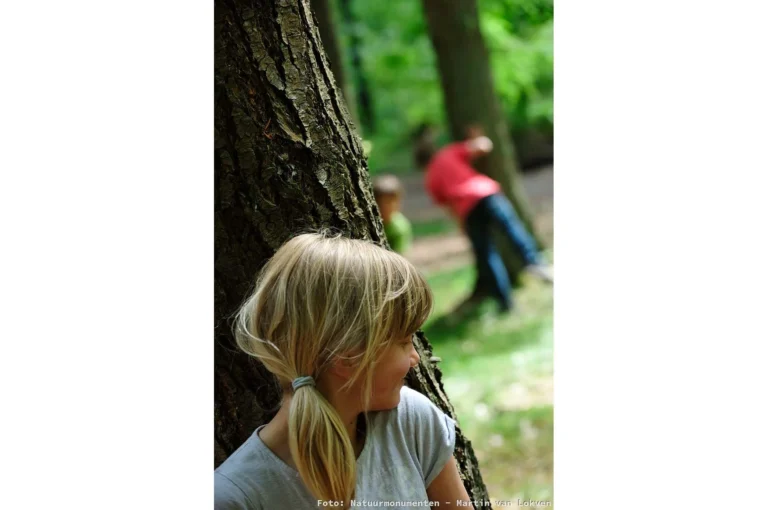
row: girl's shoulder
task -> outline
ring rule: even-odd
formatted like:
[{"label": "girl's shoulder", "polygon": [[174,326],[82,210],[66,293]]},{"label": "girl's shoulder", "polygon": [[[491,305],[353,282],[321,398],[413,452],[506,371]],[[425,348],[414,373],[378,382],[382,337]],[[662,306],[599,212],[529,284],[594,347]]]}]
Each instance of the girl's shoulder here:
[{"label": "girl's shoulder", "polygon": [[375,419],[378,425],[390,430],[400,429],[407,437],[414,438],[426,435],[432,435],[436,432],[443,434],[447,437],[452,435],[456,422],[435,405],[428,397],[417,391],[405,386],[400,391],[400,401],[397,407],[393,409],[376,413]]},{"label": "girl's shoulder", "polygon": [[214,471],[214,506],[216,510],[225,510],[258,509],[271,507],[264,502],[282,498],[306,499],[306,495],[303,491],[298,473],[283,462],[264,444],[258,434],[261,426],[231,455]]},{"label": "girl's shoulder", "polygon": [[404,386],[401,391],[401,398],[397,407],[388,411],[379,412],[374,418],[373,436],[381,457],[385,457],[388,462],[404,464],[411,458],[417,466],[426,487],[432,482],[453,453],[455,442],[455,432],[456,422],[436,406],[428,397],[413,389]]},{"label": "girl's shoulder", "polygon": [[414,416],[429,415],[435,411],[442,412],[427,396],[405,385],[400,392],[401,399],[397,409],[399,413],[403,413],[409,416]]}]

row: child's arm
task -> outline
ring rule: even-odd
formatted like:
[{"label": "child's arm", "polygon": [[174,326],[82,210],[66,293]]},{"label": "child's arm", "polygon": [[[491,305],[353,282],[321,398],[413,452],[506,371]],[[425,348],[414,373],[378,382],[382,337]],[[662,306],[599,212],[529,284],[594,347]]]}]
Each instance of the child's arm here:
[{"label": "child's arm", "polygon": [[[452,455],[438,476],[434,479],[427,489],[427,493],[430,500],[437,503],[442,507],[453,508],[458,507],[457,502],[471,502],[468,494],[460,477],[455,459]],[[464,504],[460,506],[466,507]]]}]

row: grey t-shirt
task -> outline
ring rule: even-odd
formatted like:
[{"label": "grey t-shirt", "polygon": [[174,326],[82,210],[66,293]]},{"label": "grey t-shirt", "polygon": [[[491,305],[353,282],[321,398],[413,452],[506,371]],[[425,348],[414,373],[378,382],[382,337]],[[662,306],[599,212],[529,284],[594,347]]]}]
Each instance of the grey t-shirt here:
[{"label": "grey t-shirt", "polygon": [[[417,502],[428,503],[426,489],[443,469],[453,453],[455,441],[455,422],[441,411],[425,396],[407,387],[403,387],[399,406],[392,410],[370,413],[365,445],[357,460],[357,478],[354,504],[362,508],[374,506],[399,509],[430,508],[425,505],[413,505]],[[298,510],[324,508],[303,484],[297,471],[287,465],[266,446],[258,435],[259,427],[246,442],[215,470],[215,510],[260,510],[285,509]]]}]

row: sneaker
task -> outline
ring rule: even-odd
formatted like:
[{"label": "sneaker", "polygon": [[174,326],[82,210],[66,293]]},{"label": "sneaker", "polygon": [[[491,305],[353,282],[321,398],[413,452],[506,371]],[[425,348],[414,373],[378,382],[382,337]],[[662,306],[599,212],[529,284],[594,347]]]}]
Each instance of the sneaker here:
[{"label": "sneaker", "polygon": [[553,283],[553,277],[552,270],[551,266],[547,266],[542,264],[532,264],[525,267],[525,272],[539,279],[548,283]]}]

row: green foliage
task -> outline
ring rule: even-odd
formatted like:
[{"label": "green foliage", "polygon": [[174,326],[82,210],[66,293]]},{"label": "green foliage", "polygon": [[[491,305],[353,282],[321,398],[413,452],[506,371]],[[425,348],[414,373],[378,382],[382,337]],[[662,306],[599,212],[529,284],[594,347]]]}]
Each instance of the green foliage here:
[{"label": "green foliage", "polygon": [[[382,2],[366,2],[357,0],[352,2],[352,10],[357,22],[354,26],[338,25],[344,42],[348,46],[350,31],[355,30],[363,42],[360,50],[363,69],[371,87],[376,125],[376,133],[364,133],[364,137],[371,140],[373,148],[369,156],[369,166],[373,173],[382,172],[402,173],[412,171],[409,134],[420,122],[427,121],[442,124],[444,120],[442,100],[434,53],[428,36],[420,2],[397,0]],[[348,76],[352,76],[352,67],[347,60]],[[349,52],[345,54],[349,61]]]},{"label": "green foliage", "polygon": [[554,11],[554,0],[479,0],[479,7],[480,15],[503,21],[507,28],[506,31],[527,39],[536,28],[549,22],[553,19]]},{"label": "green foliage", "polygon": [[551,127],[553,123],[553,24],[551,20],[531,30],[529,39],[524,39],[511,33],[505,20],[481,13],[483,33],[490,52],[496,90],[513,130],[531,127]]},{"label": "green foliage", "polygon": [[[414,170],[411,154],[410,135],[422,121],[445,126],[445,117],[439,78],[433,49],[427,33],[426,25],[420,1],[392,0],[381,2],[350,0],[355,23],[351,26],[342,22],[342,17],[337,14],[337,30],[344,46],[349,49],[350,33],[355,30],[363,42],[360,50],[363,69],[370,86],[376,122],[376,132],[362,134],[372,143],[373,149],[369,155],[369,168],[374,172],[408,173]],[[553,85],[552,0],[477,0],[482,31],[489,49],[496,88],[513,133],[530,128],[551,132],[553,119],[552,94]],[[354,83],[349,51],[345,51],[347,75],[353,88]],[[442,141],[447,141],[447,133],[442,133]]]}]

